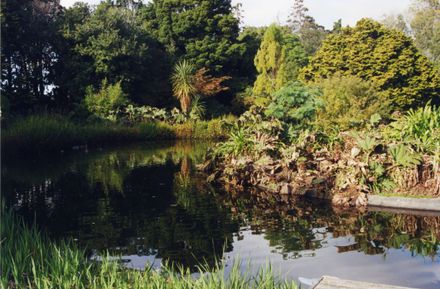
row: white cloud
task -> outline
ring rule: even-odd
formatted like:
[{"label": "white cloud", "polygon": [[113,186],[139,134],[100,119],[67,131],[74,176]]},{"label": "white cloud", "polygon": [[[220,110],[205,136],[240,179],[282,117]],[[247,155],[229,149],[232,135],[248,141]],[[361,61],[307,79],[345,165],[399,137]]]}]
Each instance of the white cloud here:
[{"label": "white cloud", "polygon": [[[386,14],[395,14],[404,12],[409,6],[411,0],[305,0],[305,4],[309,9],[309,14],[315,18],[318,23],[330,28],[332,27],[333,23],[339,19],[342,19],[343,25],[353,25],[360,19],[364,17],[379,19]],[[259,26],[266,25],[276,22],[285,23],[289,11],[293,5],[294,0],[232,0],[233,4],[240,2],[243,4],[244,16],[245,25]],[[76,2],[75,0],[61,0],[62,6],[69,6]],[[85,2],[92,4],[96,4],[100,2],[99,0],[86,0]]]}]

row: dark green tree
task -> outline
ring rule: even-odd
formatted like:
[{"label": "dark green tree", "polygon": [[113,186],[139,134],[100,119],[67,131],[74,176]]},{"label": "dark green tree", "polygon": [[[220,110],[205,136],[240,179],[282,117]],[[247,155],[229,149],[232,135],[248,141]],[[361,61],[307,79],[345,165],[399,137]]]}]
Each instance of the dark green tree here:
[{"label": "dark green tree", "polygon": [[156,41],[138,22],[137,10],[130,9],[103,2],[83,21],[74,26],[73,32],[67,31],[74,42],[74,52],[86,60],[91,62],[93,71],[92,83],[96,88],[100,83],[105,77],[111,84],[121,81],[122,88],[132,101],[139,103],[154,105],[164,105],[171,97],[169,79],[170,72],[168,59],[161,44]]},{"label": "dark green tree", "polygon": [[237,42],[239,30],[239,21],[234,15],[230,0],[154,0],[142,8],[141,12],[143,20],[143,25],[150,31],[152,31],[159,41],[164,44],[169,52],[174,55],[176,60],[183,57],[191,61],[199,68],[205,67],[214,73],[219,73],[231,75],[236,68],[242,45]]},{"label": "dark green tree", "polygon": [[259,50],[264,34],[267,28],[265,27],[245,27],[239,34],[238,41],[243,44],[243,48],[240,54],[240,59],[241,59],[239,67],[239,75],[243,78],[245,78],[245,83],[248,85],[252,85],[255,80],[257,75],[257,71],[254,64],[254,60],[258,50]]},{"label": "dark green tree", "polygon": [[318,52],[311,60],[310,64],[302,71],[301,78],[307,82],[314,82],[324,78],[329,78],[338,73],[342,76],[348,76],[353,75],[369,82],[378,89],[380,96],[389,101],[393,109],[400,109],[422,104],[430,100],[439,102],[440,88],[440,77],[426,57],[420,54],[411,39],[399,31],[386,28],[377,22],[369,19],[361,19],[354,28],[347,27],[343,29],[341,34],[333,34],[328,37]]},{"label": "dark green tree", "polygon": [[92,11],[88,4],[81,2],[77,2],[70,8],[64,9],[59,21],[59,30],[63,37],[61,44],[61,60],[58,64],[57,71],[57,93],[61,99],[65,100],[65,107],[67,103],[67,108],[72,108],[71,104],[77,104],[82,102],[85,94],[86,87],[91,84],[99,83],[100,81],[94,73],[93,58],[80,54],[75,48],[77,43],[76,36],[76,31],[77,27],[85,23],[91,15]]},{"label": "dark green tree", "polygon": [[56,74],[55,70],[59,57],[58,41],[59,37],[56,27],[56,23],[61,9],[57,1],[50,0],[46,1],[18,0],[14,1],[1,1],[1,16],[2,20],[1,33],[1,43],[2,83],[1,87],[2,95],[8,99],[12,111],[23,112],[34,108],[36,104],[47,106],[52,104],[54,99],[54,79]]}]

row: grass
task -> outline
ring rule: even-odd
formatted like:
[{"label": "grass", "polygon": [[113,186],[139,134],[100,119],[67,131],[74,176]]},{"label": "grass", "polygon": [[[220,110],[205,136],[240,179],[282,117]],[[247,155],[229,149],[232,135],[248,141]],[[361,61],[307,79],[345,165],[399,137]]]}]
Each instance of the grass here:
[{"label": "grass", "polygon": [[228,275],[225,271],[225,266],[219,265],[214,272],[207,273],[201,268],[199,273],[200,277],[196,278],[187,271],[183,269],[175,271],[166,266],[162,267],[160,271],[152,270],[139,271],[122,268],[119,264],[105,256],[101,262],[90,262],[85,256],[85,252],[70,242],[64,241],[53,243],[33,226],[29,228],[11,210],[5,209],[3,204],[1,210],[1,277],[0,283],[2,288],[24,288],[47,289],[51,288],[66,289],[94,289],[127,288],[163,289],[167,288],[184,289],[245,289],[284,289],[297,288],[294,282],[279,282],[270,267],[264,270],[260,270],[254,277],[245,272],[240,272],[240,264],[236,262]]},{"label": "grass", "polygon": [[227,134],[223,127],[221,118],[208,121],[189,122],[182,124],[172,125],[162,122],[143,123],[133,126],[127,126],[110,123],[101,123],[84,125],[80,125],[73,122],[64,117],[57,115],[35,115],[17,120],[8,127],[2,130],[1,142],[3,151],[9,154],[14,154],[50,152],[70,149],[74,146],[86,145],[93,146],[126,142],[153,140],[178,139],[217,139],[222,138]]}]

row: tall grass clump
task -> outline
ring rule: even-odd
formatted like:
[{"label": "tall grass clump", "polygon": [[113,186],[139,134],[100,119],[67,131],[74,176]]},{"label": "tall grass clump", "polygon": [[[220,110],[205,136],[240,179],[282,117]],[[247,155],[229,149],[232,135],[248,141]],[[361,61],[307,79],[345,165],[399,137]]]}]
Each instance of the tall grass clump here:
[{"label": "tall grass clump", "polygon": [[2,150],[8,154],[18,154],[52,152],[70,149],[74,146],[87,145],[102,145],[106,143],[111,143],[127,141],[135,141],[148,139],[148,136],[142,135],[142,130],[137,127],[130,127],[108,123],[100,123],[84,125],[80,125],[60,115],[33,115],[24,118],[18,119],[7,128],[2,130]]},{"label": "tall grass clump", "polygon": [[391,141],[395,140],[407,143],[413,146],[419,151],[430,152],[435,151],[440,145],[440,108],[428,104],[424,107],[409,110],[406,114],[400,117],[394,122],[391,123],[389,127],[385,131],[385,136]]},{"label": "tall grass clump", "polygon": [[74,122],[60,115],[34,115],[16,120],[7,127],[2,129],[1,143],[3,151],[9,155],[52,152],[56,152],[62,150],[68,150],[75,146],[96,146],[127,142],[140,141],[178,139],[220,139],[225,137],[227,133],[223,125],[224,119],[215,119],[208,121],[190,121],[180,124],[171,124],[164,122],[143,122],[131,125],[126,125],[110,122],[100,122],[82,125]]},{"label": "tall grass clump", "polygon": [[30,228],[25,225],[22,220],[2,204],[1,209],[1,278],[0,282],[1,288],[70,289],[74,288],[83,289],[100,289],[129,288],[162,289],[168,288],[183,289],[245,289],[284,289],[297,288],[293,282],[279,282],[270,267],[260,271],[253,277],[248,273],[240,271],[240,263],[236,262],[227,274],[223,265],[218,265],[213,272],[209,273],[202,267],[197,278],[188,270],[181,268],[173,271],[170,266],[162,266],[161,271],[151,270],[141,271],[122,268],[119,263],[106,256],[100,261],[90,261],[86,258],[85,251],[68,241],[53,243],[34,226]]},{"label": "tall grass clump", "polygon": [[34,115],[19,119],[13,123],[7,128],[2,130],[2,151],[13,152],[11,151],[22,152],[30,150],[33,151],[45,150],[49,151],[63,148],[78,144],[82,144],[85,142],[85,138],[76,125],[64,117],[56,115]]}]

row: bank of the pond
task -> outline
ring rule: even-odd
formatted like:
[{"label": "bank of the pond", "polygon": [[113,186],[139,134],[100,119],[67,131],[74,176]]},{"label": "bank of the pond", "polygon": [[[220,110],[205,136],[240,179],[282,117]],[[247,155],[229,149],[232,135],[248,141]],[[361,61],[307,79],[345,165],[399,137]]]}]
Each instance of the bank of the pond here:
[{"label": "bank of the pond", "polygon": [[369,195],[392,195],[402,197],[425,198],[440,198],[440,109],[427,106],[396,117],[393,122],[379,124],[373,118],[364,129],[330,132],[315,130],[298,131],[291,139],[286,139],[286,128],[279,122],[255,111],[243,114],[237,121],[240,125],[229,137],[226,141],[218,145],[208,157],[200,169],[208,174],[208,181],[239,190],[257,189],[265,193],[283,196],[295,195],[329,199],[338,207],[366,207]]},{"label": "bank of the pond", "polygon": [[1,287],[6,289],[25,288],[45,289],[54,288],[67,288],[107,289],[114,288],[143,288],[147,289],[164,288],[208,289],[213,288],[220,289],[224,288],[233,289],[284,289],[297,288],[294,282],[279,282],[270,268],[263,269],[254,277],[239,271],[240,264],[236,263],[227,275],[224,266],[219,264],[214,272],[206,274],[204,269],[200,268],[200,276],[196,278],[190,272],[183,269],[173,270],[166,266],[162,267],[160,271],[152,270],[141,271],[137,270],[124,269],[116,262],[107,257],[100,262],[90,262],[86,257],[85,251],[70,242],[63,241],[56,244],[51,242],[44,234],[40,233],[36,227],[27,227],[13,212],[2,207],[1,220]]},{"label": "bank of the pond", "polygon": [[86,146],[90,147],[120,143],[126,143],[136,141],[159,140],[188,139],[200,139],[209,140],[222,139],[227,135],[220,119],[215,119],[207,121],[193,121],[180,124],[170,124],[163,122],[159,122],[141,123],[130,126],[126,125],[109,123],[81,124],[76,123],[62,116],[48,115],[34,115],[16,121],[2,129],[1,142],[3,152],[8,155],[34,153],[53,152],[63,150],[69,150],[75,147],[82,146]]}]

